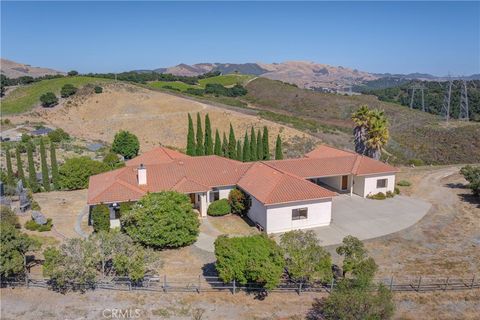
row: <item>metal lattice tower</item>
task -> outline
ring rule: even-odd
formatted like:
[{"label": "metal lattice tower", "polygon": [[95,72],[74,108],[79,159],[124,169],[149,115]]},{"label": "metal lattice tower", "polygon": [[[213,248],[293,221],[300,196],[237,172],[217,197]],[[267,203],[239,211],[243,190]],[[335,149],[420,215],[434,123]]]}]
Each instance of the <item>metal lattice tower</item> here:
[{"label": "metal lattice tower", "polygon": [[460,120],[464,120],[469,121],[469,113],[468,98],[467,85],[467,81],[464,80],[463,83],[461,91],[460,107],[459,118]]},{"label": "metal lattice tower", "polygon": [[451,99],[452,81],[449,75],[449,80],[447,90],[444,97],[444,100],[442,108],[442,113],[445,118],[445,119],[448,123],[450,116],[450,107]]},{"label": "metal lattice tower", "polygon": [[415,93],[416,90],[420,90],[421,94],[421,98],[422,110],[424,113],[426,110],[425,105],[424,94],[424,90],[426,90],[425,86],[423,85],[415,84],[413,85],[412,85],[410,89],[411,89],[410,105],[410,109],[413,109],[414,105],[414,101]]}]

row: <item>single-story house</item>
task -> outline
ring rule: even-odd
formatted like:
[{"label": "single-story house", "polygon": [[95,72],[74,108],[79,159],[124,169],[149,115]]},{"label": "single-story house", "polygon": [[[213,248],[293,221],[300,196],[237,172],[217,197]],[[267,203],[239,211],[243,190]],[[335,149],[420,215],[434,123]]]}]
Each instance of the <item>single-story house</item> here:
[{"label": "single-story house", "polygon": [[90,207],[100,204],[108,204],[111,209],[111,226],[119,226],[119,203],[137,201],[148,192],[157,192],[171,190],[188,194],[192,203],[202,217],[206,216],[209,204],[218,199],[228,198],[230,190],[236,187],[248,194],[251,201],[251,206],[248,213],[249,218],[266,232],[271,233],[330,225],[332,211],[332,200],[338,193],[355,194],[363,197],[380,192],[394,191],[396,168],[382,162],[351,152],[323,145],[301,158],[295,159],[250,162],[245,163],[213,155],[207,156],[192,157],[161,146],[126,162],[125,167],[90,177],[88,195],[88,203]]}]

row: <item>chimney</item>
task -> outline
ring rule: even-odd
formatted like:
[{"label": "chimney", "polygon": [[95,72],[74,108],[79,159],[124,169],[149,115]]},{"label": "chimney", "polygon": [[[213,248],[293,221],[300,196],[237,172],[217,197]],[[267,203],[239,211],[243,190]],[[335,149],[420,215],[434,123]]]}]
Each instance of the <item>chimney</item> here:
[{"label": "chimney", "polygon": [[138,183],[140,185],[146,185],[147,183],[147,170],[142,163],[140,166],[137,171]]}]

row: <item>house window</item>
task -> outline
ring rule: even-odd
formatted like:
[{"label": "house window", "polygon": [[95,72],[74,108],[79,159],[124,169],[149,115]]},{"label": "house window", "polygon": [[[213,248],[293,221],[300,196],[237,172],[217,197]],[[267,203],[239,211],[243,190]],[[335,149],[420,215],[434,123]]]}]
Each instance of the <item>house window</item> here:
[{"label": "house window", "polygon": [[210,192],[210,202],[216,201],[219,200],[219,190],[215,190],[215,189],[211,191]]},{"label": "house window", "polygon": [[378,179],[377,182],[377,188],[386,188],[387,186],[387,179]]},{"label": "house window", "polygon": [[293,209],[292,212],[292,220],[296,220],[307,219],[308,217],[308,208],[301,208],[297,209]]}]

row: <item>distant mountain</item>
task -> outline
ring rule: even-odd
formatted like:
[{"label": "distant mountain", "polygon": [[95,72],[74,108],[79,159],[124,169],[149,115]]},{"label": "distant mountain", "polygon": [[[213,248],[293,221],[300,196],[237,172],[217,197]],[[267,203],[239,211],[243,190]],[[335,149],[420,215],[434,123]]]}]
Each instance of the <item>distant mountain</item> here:
[{"label": "distant mountain", "polygon": [[3,74],[9,78],[16,78],[24,76],[29,76],[34,78],[47,75],[58,75],[60,74],[65,75],[66,73],[64,72],[42,67],[34,67],[30,65],[18,63],[10,60],[4,59],[0,59],[0,64],[1,74]]},{"label": "distant mountain", "polygon": [[449,79],[456,80],[480,80],[480,74],[473,74],[469,76],[450,76],[452,77],[444,76],[435,76],[430,74],[422,73],[399,74],[381,73],[376,73],[372,75],[382,78],[395,78],[405,80],[412,80],[435,81],[448,81]]}]

